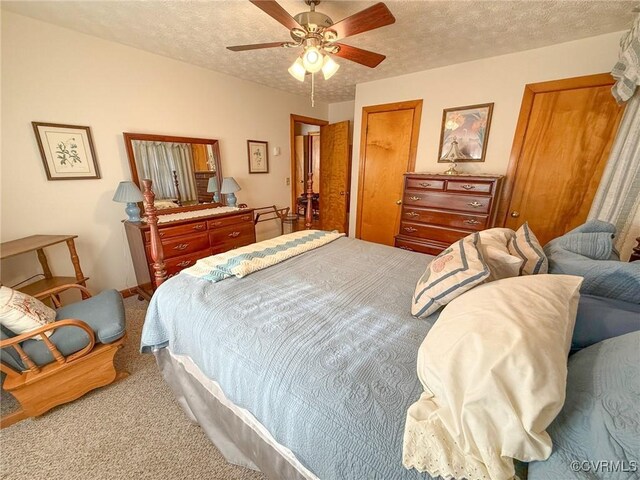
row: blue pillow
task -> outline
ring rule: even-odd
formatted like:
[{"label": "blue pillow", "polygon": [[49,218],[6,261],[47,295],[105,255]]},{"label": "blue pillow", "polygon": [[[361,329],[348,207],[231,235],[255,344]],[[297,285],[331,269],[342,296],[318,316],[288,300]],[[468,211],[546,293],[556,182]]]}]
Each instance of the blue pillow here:
[{"label": "blue pillow", "polygon": [[553,441],[553,453],[546,461],[530,462],[528,470],[528,480],[571,479],[599,479],[624,480],[638,477],[640,470],[640,449],[637,442],[640,437],[640,403],[638,399],[640,392],[640,332],[634,332],[595,344],[575,354],[568,361],[567,395],[563,409],[547,430]]},{"label": "blue pillow", "polygon": [[640,330],[640,305],[630,303],[625,301],[585,294],[581,294],[572,341],[571,350],[576,351],[607,339]]}]

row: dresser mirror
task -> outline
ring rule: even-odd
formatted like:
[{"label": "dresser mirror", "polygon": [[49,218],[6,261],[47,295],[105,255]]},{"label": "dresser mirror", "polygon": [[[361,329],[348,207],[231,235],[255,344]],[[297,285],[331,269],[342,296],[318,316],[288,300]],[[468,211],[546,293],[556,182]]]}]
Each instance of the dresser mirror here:
[{"label": "dresser mirror", "polygon": [[209,180],[216,177],[218,187],[222,182],[221,164],[218,140],[160,135],[129,133],[123,133],[133,181],[141,189],[141,181],[146,178],[151,179],[155,196],[155,205],[160,213],[171,213],[212,207],[221,203],[214,203],[214,193],[208,192]]}]

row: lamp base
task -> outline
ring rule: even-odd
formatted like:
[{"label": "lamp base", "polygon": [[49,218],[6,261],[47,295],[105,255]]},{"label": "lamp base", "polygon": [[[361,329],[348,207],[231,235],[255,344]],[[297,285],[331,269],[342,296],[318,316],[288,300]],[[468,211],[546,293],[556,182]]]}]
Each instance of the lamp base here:
[{"label": "lamp base", "polygon": [[458,175],[462,172],[457,171],[456,168],[457,164],[456,163],[452,163],[449,169],[442,173],[445,175]]},{"label": "lamp base", "polygon": [[128,221],[133,222],[139,222],[141,221],[140,214],[140,208],[139,208],[137,203],[133,202],[128,202],[125,211],[127,213],[128,217]]},{"label": "lamp base", "polygon": [[230,194],[226,194],[227,205],[230,207],[236,207],[237,201],[237,199],[234,193],[228,193]]},{"label": "lamp base", "polygon": [[219,192],[214,192],[213,195],[213,202],[218,203],[220,203],[220,196]]}]

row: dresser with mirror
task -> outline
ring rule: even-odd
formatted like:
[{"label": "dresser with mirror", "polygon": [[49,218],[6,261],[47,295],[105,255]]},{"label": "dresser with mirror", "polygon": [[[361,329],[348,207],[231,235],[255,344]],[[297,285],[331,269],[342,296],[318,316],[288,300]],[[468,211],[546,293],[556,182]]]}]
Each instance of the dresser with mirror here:
[{"label": "dresser with mirror", "polygon": [[[158,210],[158,227],[168,278],[191,266],[199,259],[256,242],[252,208],[231,208],[224,205],[224,199],[214,203],[214,195],[209,187],[210,183],[221,185],[223,180],[218,139],[210,139],[131,133],[123,133],[131,171],[132,181],[140,188],[143,179],[150,179],[155,197],[154,205]],[[137,280],[137,293],[148,300],[154,291],[149,225],[144,222],[124,221],[125,229]],[[210,182],[213,177],[216,181]]]}]

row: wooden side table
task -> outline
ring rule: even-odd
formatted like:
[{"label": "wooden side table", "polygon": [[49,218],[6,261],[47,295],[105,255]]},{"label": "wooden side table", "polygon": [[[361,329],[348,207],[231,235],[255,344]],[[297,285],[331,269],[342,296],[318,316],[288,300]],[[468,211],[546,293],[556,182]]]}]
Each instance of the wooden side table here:
[{"label": "wooden side table", "polygon": [[[17,290],[33,296],[41,292],[61,285],[70,284],[77,284],[85,286],[89,277],[85,277],[81,269],[74,241],[77,235],[34,235],[6,242],[0,243],[0,260],[31,252],[36,251],[40,263],[42,267],[45,278],[27,285]],[[66,242],[75,273],[75,277],[58,276],[54,276],[48,264],[47,258],[43,248],[65,242]],[[88,298],[83,292],[83,299]]]}]

